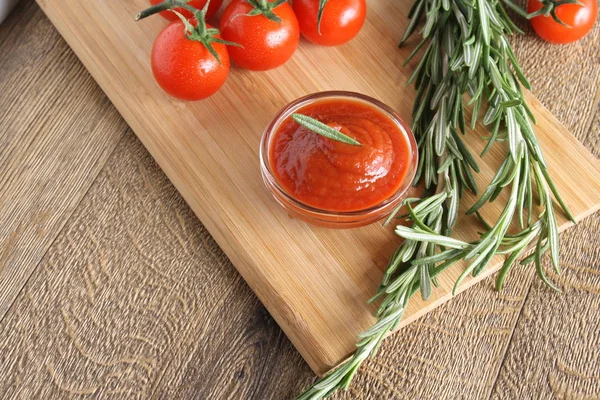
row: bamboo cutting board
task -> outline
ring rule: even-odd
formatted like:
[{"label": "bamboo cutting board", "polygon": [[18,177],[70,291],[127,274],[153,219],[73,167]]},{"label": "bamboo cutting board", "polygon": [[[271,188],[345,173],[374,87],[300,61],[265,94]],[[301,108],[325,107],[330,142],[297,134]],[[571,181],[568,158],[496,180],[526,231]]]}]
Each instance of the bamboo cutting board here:
[{"label": "bamboo cutting board", "polygon": [[[182,195],[315,372],[323,374],[353,352],[356,334],[372,325],[375,306],[366,305],[366,300],[374,294],[386,263],[399,241],[392,231],[377,224],[359,229],[339,231],[318,228],[290,219],[271,197],[261,181],[258,158],[259,140],[264,128],[276,112],[289,101],[312,92],[334,89],[356,91],[378,98],[409,119],[415,91],[404,84],[413,69],[400,66],[412,48],[397,50],[396,45],[407,23],[406,17],[411,1],[370,0],[367,21],[359,36],[349,44],[336,48],[321,48],[303,41],[292,60],[277,70],[261,73],[232,69],[229,80],[218,94],[203,102],[185,103],[166,96],[153,81],[148,59],[153,39],[166,23],[160,16],[135,23],[132,17],[147,4],[145,0],[99,1],[75,0],[37,0],[41,6]],[[600,165],[592,155],[529,94],[528,99],[538,119],[537,131],[555,182],[576,217],[580,219],[600,208]],[[462,268],[457,265],[439,278],[439,286],[428,303],[414,298],[403,322],[409,323],[449,299],[452,285]],[[480,163],[482,171],[477,178],[481,188],[489,181],[505,150],[497,146]],[[481,227],[475,220],[466,217],[454,232],[458,238],[471,239]],[[504,193],[497,201],[486,206],[483,217],[493,221],[506,197]],[[477,278],[464,281],[461,291],[491,274],[502,260],[498,258]],[[466,143],[478,154],[485,144],[474,134],[469,134]],[[462,203],[468,207],[475,199],[467,196]],[[561,216],[561,230],[569,226]],[[479,125],[477,134],[486,131]]]}]

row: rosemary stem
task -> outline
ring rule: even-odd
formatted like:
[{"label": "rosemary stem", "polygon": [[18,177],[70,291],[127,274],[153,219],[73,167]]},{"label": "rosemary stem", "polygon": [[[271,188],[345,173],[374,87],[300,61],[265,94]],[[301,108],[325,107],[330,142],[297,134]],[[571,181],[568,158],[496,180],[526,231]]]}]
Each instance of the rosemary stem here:
[{"label": "rosemary stem", "polygon": [[[423,37],[418,46],[425,46],[425,51],[410,55],[421,59],[408,80],[417,87],[412,126],[418,142],[419,158],[415,184],[423,184],[428,192],[435,185],[435,193],[417,203],[417,199],[405,199],[409,214],[401,217],[412,223],[410,227],[398,225],[395,232],[405,239],[390,259],[377,292],[370,301],[380,300],[377,323],[360,335],[356,351],[349,361],[320,380],[304,392],[300,399],[320,399],[348,386],[359,366],[365,359],[375,353],[383,337],[399,325],[410,298],[418,292],[426,299],[438,275],[459,261],[468,261],[468,265],[455,284],[455,291],[467,276],[480,274],[495,255],[508,255],[497,279],[497,287],[501,288],[507,273],[519,257],[536,241],[533,256],[526,258],[527,262],[535,262],[536,271],[542,280],[552,287],[541,266],[540,258],[548,249],[555,270],[559,271],[558,230],[553,208],[553,198],[559,203],[570,218],[570,213],[552,182],[532,125],[533,117],[524,100],[519,85],[529,86],[506,37],[519,30],[510,19],[499,0],[416,0],[409,15],[411,20],[402,39],[402,44],[416,31]],[[479,216],[479,209],[497,198],[503,191],[511,190],[499,217],[471,242],[460,241],[449,236],[458,217],[458,201],[465,190],[477,191],[473,174],[479,172],[478,165],[460,137],[466,128],[463,97],[466,92],[471,96],[473,128],[478,121],[490,127],[490,134],[484,153],[494,146],[503,146],[505,159],[492,180],[467,213],[475,212]],[[541,200],[541,213],[532,219],[532,199],[535,185]],[[523,226],[520,232],[507,234],[517,213]],[[511,0],[504,0],[508,7],[516,7]],[[482,117],[479,112],[482,106],[488,108]],[[527,221],[522,217],[526,208],[528,213]],[[398,208],[386,222],[395,216]]]}]

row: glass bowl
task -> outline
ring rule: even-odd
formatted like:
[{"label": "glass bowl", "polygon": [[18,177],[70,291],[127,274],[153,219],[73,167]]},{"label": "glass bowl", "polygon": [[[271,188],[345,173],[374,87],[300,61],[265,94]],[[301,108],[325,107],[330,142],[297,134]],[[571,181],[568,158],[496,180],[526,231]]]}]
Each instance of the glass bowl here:
[{"label": "glass bowl", "polygon": [[[290,216],[316,225],[332,228],[353,228],[368,225],[384,218],[396,208],[406,196],[412,184],[418,166],[418,152],[416,140],[410,128],[394,110],[376,99],[358,93],[341,91],[326,91],[311,94],[293,101],[280,110],[266,128],[262,136],[260,146],[260,157],[261,173],[265,184],[272,194],[277,202],[287,210]],[[345,212],[332,211],[316,208],[301,202],[283,188],[277,180],[271,166],[271,146],[276,133],[282,121],[286,120],[293,113],[303,107],[327,99],[337,99],[350,100],[365,103],[379,111],[397,125],[400,131],[404,134],[409,147],[410,159],[408,163],[408,171],[398,190],[376,205],[362,210]]]}]

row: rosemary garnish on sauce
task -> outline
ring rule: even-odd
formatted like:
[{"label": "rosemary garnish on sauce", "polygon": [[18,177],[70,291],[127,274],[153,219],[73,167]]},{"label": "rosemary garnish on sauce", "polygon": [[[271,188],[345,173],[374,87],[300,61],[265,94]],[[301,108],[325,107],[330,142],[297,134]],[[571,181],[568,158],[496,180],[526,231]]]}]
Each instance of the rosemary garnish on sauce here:
[{"label": "rosemary garnish on sauce", "polygon": [[[338,368],[316,382],[301,395],[298,399],[321,399],[338,390],[347,388],[362,362],[375,354],[385,336],[399,325],[411,297],[419,291],[425,300],[429,297],[437,275],[459,261],[467,261],[467,266],[454,286],[454,293],[464,278],[481,273],[494,255],[505,255],[506,259],[497,278],[497,288],[501,289],[506,275],[519,257],[533,246],[533,254],[522,260],[522,264],[535,263],[537,273],[546,284],[557,290],[548,280],[541,265],[541,258],[548,250],[555,271],[559,272],[559,252],[558,229],[554,207],[555,199],[569,219],[574,220],[552,182],[533,128],[535,120],[524,99],[520,86],[530,87],[518,63],[506,36],[520,31],[509,18],[499,0],[416,0],[409,14],[410,21],[401,45],[415,32],[420,22],[425,20],[419,32],[422,38],[406,62],[421,54],[419,63],[409,80],[417,89],[412,126],[419,146],[419,162],[415,184],[423,184],[432,194],[422,199],[410,198],[402,202],[408,213],[398,217],[399,208],[389,217],[386,224],[400,217],[413,223],[410,227],[397,225],[395,233],[406,240],[398,248],[390,260],[377,293],[370,301],[381,300],[375,324],[360,335],[354,355]],[[458,204],[465,189],[478,194],[473,174],[479,171],[477,163],[462,141],[462,135],[467,133],[463,98],[466,93],[470,98],[466,104],[473,107],[470,128],[474,129],[478,121],[490,127],[491,132],[481,157],[493,146],[506,145],[505,158],[492,180],[467,213],[477,215],[486,229],[475,241],[465,242],[451,237],[452,229],[459,217]],[[505,188],[510,193],[499,217],[491,225],[480,217],[478,209],[497,198]],[[518,220],[520,231],[509,234],[509,228],[514,219]],[[534,212],[534,186],[538,196],[539,213]],[[479,111],[485,103],[488,108],[481,119]]]},{"label": "rosemary garnish on sauce", "polygon": [[294,121],[311,131],[327,138],[337,141],[356,146],[361,146],[361,143],[354,139],[329,126],[328,125],[309,116],[297,113],[290,115]]}]

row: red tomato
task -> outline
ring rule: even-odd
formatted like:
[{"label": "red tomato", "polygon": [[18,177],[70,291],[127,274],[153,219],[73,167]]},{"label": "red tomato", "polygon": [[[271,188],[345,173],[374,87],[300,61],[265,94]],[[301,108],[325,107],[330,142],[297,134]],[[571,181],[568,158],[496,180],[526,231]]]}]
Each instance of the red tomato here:
[{"label": "red tomato", "polygon": [[[228,75],[230,67],[230,62],[226,46],[215,42],[211,43],[213,47],[219,56],[221,63],[211,54],[201,42],[189,39],[184,32],[184,25],[180,20],[171,23],[163,29],[155,39],[151,56],[151,63],[154,76],[157,82],[166,93],[183,100],[199,100],[208,97],[216,92],[224,83]],[[194,19],[191,24],[197,24]]]},{"label": "red tomato", "polygon": [[[592,28],[597,18],[598,10],[597,0],[580,0],[584,5],[572,4],[567,4],[561,5],[556,8],[556,14],[558,18],[571,27],[567,27],[558,23],[550,16],[546,16],[540,15],[531,19],[532,26],[538,35],[543,39],[549,42],[559,44],[564,44],[574,42],[585,36]],[[528,5],[528,12],[531,13],[539,10],[544,6],[540,0],[529,0]]]},{"label": "red tomato", "polygon": [[[254,9],[246,0],[232,0],[225,10],[220,21],[220,28],[223,39],[240,44],[244,47],[229,47],[230,58],[239,66],[246,69],[259,71],[275,68],[289,60],[297,48],[299,40],[299,31],[298,22],[291,6],[286,1],[271,10],[274,15],[282,21],[277,22],[262,14],[251,16],[246,15]],[[267,4],[274,2],[269,0]]]},{"label": "red tomato", "polygon": [[[209,19],[216,14],[219,9],[221,5],[223,0],[210,0],[210,2],[205,19]],[[187,2],[190,6],[200,10],[205,6],[207,0],[191,0]],[[170,21],[176,21],[180,18],[174,13],[170,11],[163,11],[159,14]],[[176,8],[173,10],[177,11],[183,15],[188,19],[194,17],[190,11],[180,8]],[[155,5],[160,3],[165,0],[149,0],[151,5]]]},{"label": "red tomato", "polygon": [[308,40],[314,43],[327,46],[333,46],[345,43],[352,39],[359,32],[363,25],[366,17],[366,0],[328,0],[323,9],[319,33],[317,24],[319,4],[319,0],[293,0],[293,9],[298,19],[302,35]]}]

